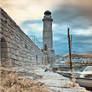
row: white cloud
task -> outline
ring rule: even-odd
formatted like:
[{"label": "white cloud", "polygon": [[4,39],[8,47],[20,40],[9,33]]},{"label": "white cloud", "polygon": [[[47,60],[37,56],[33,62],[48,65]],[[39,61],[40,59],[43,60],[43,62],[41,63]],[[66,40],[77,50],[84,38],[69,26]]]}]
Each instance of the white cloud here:
[{"label": "white cloud", "polygon": [[37,23],[33,24],[28,24],[29,27],[36,32],[42,32],[43,28],[43,27],[40,23]]},{"label": "white cloud", "polygon": [[53,0],[55,1],[51,0],[15,0],[17,1],[13,0],[0,0],[0,6],[5,9],[5,10],[18,24],[24,21],[25,20],[40,19],[42,19],[43,14],[45,10],[50,9],[50,10],[54,10],[57,5],[61,3],[63,3],[64,0]]},{"label": "white cloud", "polygon": [[88,36],[92,35],[92,27],[91,27],[87,29],[80,29],[71,31],[73,32],[73,34],[81,35]]},{"label": "white cloud", "polygon": [[22,29],[22,31],[23,29],[25,33],[29,36],[30,36],[30,37],[35,35],[37,38],[42,39],[42,33],[43,27],[41,23],[32,23],[34,24],[27,23],[29,24],[25,24],[21,25]]}]

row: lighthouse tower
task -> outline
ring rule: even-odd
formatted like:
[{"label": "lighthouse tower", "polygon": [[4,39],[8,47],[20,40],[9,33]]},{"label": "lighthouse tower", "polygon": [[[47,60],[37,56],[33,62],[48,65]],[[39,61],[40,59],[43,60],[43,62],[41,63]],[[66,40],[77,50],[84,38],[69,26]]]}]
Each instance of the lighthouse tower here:
[{"label": "lighthouse tower", "polygon": [[55,60],[55,57],[53,47],[53,40],[52,27],[52,22],[53,20],[51,16],[51,12],[47,10],[47,11],[44,12],[44,17],[42,21],[43,21],[43,51],[45,51],[48,57],[47,58],[47,63],[48,61],[51,65]]}]

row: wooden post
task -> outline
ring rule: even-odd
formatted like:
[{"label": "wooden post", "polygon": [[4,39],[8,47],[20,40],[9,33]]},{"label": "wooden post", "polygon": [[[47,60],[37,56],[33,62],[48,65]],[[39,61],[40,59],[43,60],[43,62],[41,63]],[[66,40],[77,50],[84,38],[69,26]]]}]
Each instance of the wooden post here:
[{"label": "wooden post", "polygon": [[68,38],[69,50],[69,56],[70,64],[70,68],[72,76],[72,80],[73,84],[72,85],[73,87],[76,86],[76,81],[73,69],[72,64],[72,63],[71,50],[71,46],[72,38],[72,34],[70,37],[69,27],[68,30]]},{"label": "wooden post", "polygon": [[71,41],[72,35],[70,38],[70,36],[69,27],[67,31],[68,31],[68,40],[69,50],[69,54],[70,66],[71,72],[72,70],[72,65],[71,52]]}]

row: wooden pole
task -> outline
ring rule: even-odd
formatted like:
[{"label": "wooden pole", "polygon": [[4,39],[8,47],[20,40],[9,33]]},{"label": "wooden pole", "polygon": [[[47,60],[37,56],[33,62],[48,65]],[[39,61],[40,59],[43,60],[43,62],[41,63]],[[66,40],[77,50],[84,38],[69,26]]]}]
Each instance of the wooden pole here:
[{"label": "wooden pole", "polygon": [[70,64],[70,68],[72,76],[72,80],[73,84],[72,85],[73,87],[76,86],[76,81],[73,69],[72,64],[72,63],[71,50],[72,37],[72,34],[70,37],[69,27],[68,30],[68,38],[69,50],[69,56]]},{"label": "wooden pole", "polygon": [[72,35],[70,38],[70,36],[69,27],[67,31],[68,31],[68,40],[69,50],[69,54],[70,66],[71,72],[72,70],[72,65],[71,52],[71,41]]}]

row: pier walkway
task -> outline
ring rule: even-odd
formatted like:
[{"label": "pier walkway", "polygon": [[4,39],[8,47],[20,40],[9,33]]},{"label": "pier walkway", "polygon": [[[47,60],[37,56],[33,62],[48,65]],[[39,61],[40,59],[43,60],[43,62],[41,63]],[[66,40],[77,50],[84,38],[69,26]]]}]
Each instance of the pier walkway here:
[{"label": "pier walkway", "polygon": [[44,69],[40,68],[41,67],[36,67],[34,73],[36,73],[38,75],[42,76],[42,78],[37,80],[39,80],[39,81],[46,84],[50,87],[51,91],[52,92],[88,92],[85,88],[81,87],[80,87],[77,83],[75,87],[72,87],[72,83],[68,78],[64,77],[63,76],[56,73],[54,73],[51,71],[44,72]]}]

